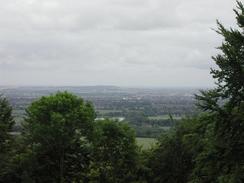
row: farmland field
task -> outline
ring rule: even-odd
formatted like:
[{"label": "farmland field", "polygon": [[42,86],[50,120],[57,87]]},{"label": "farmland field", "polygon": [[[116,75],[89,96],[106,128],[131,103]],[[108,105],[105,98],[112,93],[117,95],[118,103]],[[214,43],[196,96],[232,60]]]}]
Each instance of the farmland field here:
[{"label": "farmland field", "polygon": [[121,110],[112,110],[114,109],[109,110],[103,109],[99,109],[101,110],[96,111],[102,114],[106,114],[110,113],[121,112]]},{"label": "farmland field", "polygon": [[[170,119],[170,116],[168,115],[159,115],[155,116],[149,116],[148,118],[151,120],[165,120]],[[179,116],[173,115],[173,117],[172,115],[173,119],[178,120],[182,118],[183,117]]]},{"label": "farmland field", "polygon": [[144,149],[145,150],[150,148],[156,144],[157,140],[154,138],[147,138],[137,137],[136,140],[138,145],[142,147],[142,149]]}]

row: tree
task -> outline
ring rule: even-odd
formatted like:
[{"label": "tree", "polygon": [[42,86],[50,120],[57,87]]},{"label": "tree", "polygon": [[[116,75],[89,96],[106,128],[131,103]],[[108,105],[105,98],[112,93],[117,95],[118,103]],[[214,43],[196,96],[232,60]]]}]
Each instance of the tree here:
[{"label": "tree", "polygon": [[239,107],[243,103],[244,99],[244,29],[244,8],[241,2],[237,2],[239,11],[238,10],[234,10],[236,14],[237,24],[239,27],[239,29],[234,29],[230,28],[229,30],[224,27],[219,21],[217,21],[218,27],[217,33],[223,36],[224,40],[222,44],[218,49],[223,52],[214,57],[212,57],[215,63],[218,67],[218,69],[211,69],[211,73],[213,77],[216,81],[217,86],[215,89],[207,91],[202,91],[202,95],[196,95],[197,99],[200,101],[199,105],[202,109],[212,111],[216,111],[221,110],[221,106],[219,101],[224,100],[226,105],[230,110],[234,107]]},{"label": "tree", "polygon": [[205,150],[201,153],[199,155],[197,159],[198,165],[195,170],[195,182],[244,182],[244,99],[244,20],[244,8],[241,2],[238,2],[238,10],[234,10],[236,14],[238,29],[226,29],[222,24],[218,22],[218,33],[223,36],[224,40],[222,44],[219,48],[221,53],[214,57],[213,58],[219,69],[212,69],[211,73],[216,81],[217,86],[215,89],[207,91],[202,91],[201,95],[196,96],[199,102],[199,105],[202,109],[211,113],[213,118],[212,125],[213,123],[212,140],[205,146]]},{"label": "tree", "polygon": [[14,120],[12,114],[12,108],[8,102],[7,99],[1,96],[0,97],[0,182],[3,182],[4,178],[5,179],[7,172],[6,172],[7,167],[9,164],[10,155],[11,147],[13,139],[12,139],[10,134],[9,133],[11,130],[14,124]]},{"label": "tree", "polygon": [[204,122],[205,124],[206,115],[201,115],[203,116],[193,118],[189,118],[181,120],[176,126],[169,131],[165,132],[161,136],[158,140],[157,146],[153,149],[150,156],[148,156],[148,166],[151,170],[151,175],[148,179],[148,182],[159,183],[186,183],[191,180],[191,176],[194,166],[195,166],[194,159],[203,148],[203,144],[202,140],[206,131]]},{"label": "tree", "polygon": [[7,144],[6,140],[9,139],[9,133],[12,128],[14,124],[14,122],[12,114],[12,108],[9,104],[6,98],[0,96],[0,149],[3,150],[5,145]]},{"label": "tree", "polygon": [[244,8],[242,3],[238,2],[238,10],[236,10],[238,29],[226,29],[222,24],[218,22],[218,28],[217,32],[224,37],[224,41],[220,47],[221,53],[212,58],[218,67],[217,69],[211,69],[211,73],[217,84],[216,88],[208,91],[202,91],[200,95],[195,95],[198,101],[198,105],[202,110],[206,112],[196,118],[189,119],[182,121],[171,131],[163,135],[159,140],[158,146],[153,150],[149,159],[149,163],[148,167],[151,168],[151,175],[147,182],[174,182],[185,183],[189,182],[196,183],[207,183],[211,182],[222,183],[239,183],[244,182],[244,90]]},{"label": "tree", "polygon": [[24,164],[24,173],[23,177],[30,179],[35,182],[80,182],[86,180],[85,172],[89,164],[91,151],[91,146],[89,141],[92,137],[95,114],[94,110],[91,104],[83,101],[82,99],[66,92],[58,92],[57,94],[45,97],[43,97],[37,101],[33,102],[26,110],[27,115],[25,119],[23,137],[24,135],[24,141],[28,149],[21,157],[28,157],[23,159],[22,164]]},{"label": "tree", "polygon": [[127,124],[108,120],[100,121],[96,122],[96,127],[94,139],[93,143],[94,145],[94,158],[90,168],[90,172],[91,182],[121,183],[127,182],[131,182],[135,180],[135,176],[137,168],[137,147],[135,141],[135,136],[134,132]]}]

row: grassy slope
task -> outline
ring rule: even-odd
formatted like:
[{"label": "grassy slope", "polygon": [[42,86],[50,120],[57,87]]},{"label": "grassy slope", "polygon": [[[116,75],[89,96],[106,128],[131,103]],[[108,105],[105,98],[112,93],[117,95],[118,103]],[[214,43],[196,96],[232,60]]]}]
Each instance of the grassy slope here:
[{"label": "grassy slope", "polygon": [[142,149],[148,149],[155,145],[157,141],[155,138],[145,138],[137,137],[136,140],[138,145],[142,147]]}]

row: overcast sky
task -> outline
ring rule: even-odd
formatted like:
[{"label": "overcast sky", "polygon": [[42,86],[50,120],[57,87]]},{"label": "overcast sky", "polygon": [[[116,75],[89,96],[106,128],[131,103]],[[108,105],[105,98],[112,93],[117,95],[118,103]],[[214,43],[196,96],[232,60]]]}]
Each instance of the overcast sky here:
[{"label": "overcast sky", "polygon": [[162,87],[177,86],[212,86],[213,82],[209,73],[209,68],[214,66],[211,57],[217,53],[215,47],[220,45],[222,38],[211,29],[216,27],[216,18],[228,27],[234,25],[235,19],[232,9],[236,6],[235,0],[0,0],[0,85],[107,85],[130,86],[158,86]]}]

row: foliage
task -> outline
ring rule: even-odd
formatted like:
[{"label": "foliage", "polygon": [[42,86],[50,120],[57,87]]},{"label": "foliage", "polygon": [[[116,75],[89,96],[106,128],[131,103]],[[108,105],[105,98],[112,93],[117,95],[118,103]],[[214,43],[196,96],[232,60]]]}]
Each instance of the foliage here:
[{"label": "foliage", "polygon": [[239,11],[235,10],[237,18],[239,29],[226,29],[222,24],[218,22],[218,28],[217,32],[224,37],[224,43],[218,48],[223,52],[212,58],[218,66],[217,70],[212,68],[211,73],[216,80],[217,88],[207,91],[202,91],[200,95],[196,95],[198,102],[198,106],[206,113],[196,118],[183,120],[175,129],[163,135],[159,140],[158,146],[152,152],[151,156],[148,161],[151,169],[151,175],[148,182],[171,182],[182,183],[186,182],[199,183],[207,183],[211,182],[222,183],[235,183],[244,182],[244,90],[244,34],[243,30],[244,24],[244,6],[238,1],[238,7]]},{"label": "foliage", "polygon": [[238,7],[239,11],[235,10],[237,22],[239,29],[226,29],[222,24],[218,22],[218,33],[224,37],[224,41],[219,49],[223,52],[212,58],[220,69],[212,69],[211,72],[216,81],[217,87],[212,90],[202,92],[202,95],[196,97],[199,101],[199,105],[202,109],[210,112],[214,115],[212,139],[206,146],[205,150],[198,156],[198,165],[195,172],[195,179],[199,182],[244,182],[244,162],[243,158],[244,152],[244,97],[244,34],[243,30],[244,24],[244,8],[241,2],[238,2]]},{"label": "foliage", "polygon": [[193,182],[229,182],[234,183],[243,182],[244,168],[243,164],[244,148],[244,130],[243,126],[244,122],[244,109],[242,104],[238,110],[236,108],[229,114],[224,116],[220,114],[216,114],[212,115],[212,119],[211,124],[212,129],[205,137],[205,144],[203,150],[199,152],[198,156],[196,158],[196,164],[195,168],[193,172]]},{"label": "foliage", "polygon": [[12,108],[9,104],[6,98],[0,96],[0,182],[5,179],[8,173],[8,168],[10,163],[9,161],[11,154],[11,150],[13,142],[13,140],[10,134],[9,133],[11,130],[14,124],[14,122],[12,114]]},{"label": "foliage", "polygon": [[214,61],[218,67],[218,69],[211,69],[211,73],[213,77],[216,81],[217,87],[213,90],[202,92],[202,95],[198,95],[197,98],[200,101],[199,106],[206,110],[214,111],[218,111],[221,107],[218,102],[224,99],[227,108],[232,108],[236,106],[240,106],[244,99],[244,35],[243,31],[244,25],[244,8],[241,2],[238,2],[238,10],[234,10],[237,16],[236,18],[239,29],[226,29],[218,20],[218,28],[217,33],[223,36],[224,40],[222,44],[218,49],[222,52],[213,58]]},{"label": "foliage", "polygon": [[134,132],[127,124],[119,122],[107,120],[102,121],[97,121],[96,126],[93,145],[94,143],[94,158],[92,163],[90,169],[91,182],[100,182],[113,183],[115,182],[120,183],[127,182],[131,182],[135,179],[135,175],[137,163],[137,148],[135,140],[135,136]]},{"label": "foliage", "polygon": [[[46,97],[43,97],[39,100],[32,103],[26,112],[27,114],[24,126],[24,142],[28,148],[27,153],[29,158],[23,163],[27,164],[25,167],[25,171],[34,182],[69,182],[78,181],[85,179],[84,172],[88,166],[91,150],[89,140],[91,137],[95,115],[92,105],[90,103],[86,103],[80,98],[66,92],[60,93]],[[27,156],[25,153],[23,156]]]},{"label": "foliage", "polygon": [[0,96],[0,148],[2,151],[6,143],[6,141],[9,137],[9,134],[8,134],[11,130],[13,126],[14,122],[12,114],[12,108],[9,104],[6,98]]},{"label": "foliage", "polygon": [[16,140],[16,144],[14,148],[15,155],[10,159],[11,164],[7,170],[7,176],[4,177],[3,182],[83,182],[131,182],[137,180],[138,149],[136,144],[134,131],[125,123],[107,120],[95,122],[95,114],[92,105],[73,95],[66,92],[59,92],[57,94],[41,98],[30,105],[27,110],[24,124],[23,125],[23,132]]},{"label": "foliage", "polygon": [[157,146],[153,150],[151,155],[148,160],[148,165],[151,170],[151,175],[148,181],[157,183],[161,182],[178,183],[187,182],[190,180],[191,174],[195,164],[194,159],[197,155],[203,148],[204,143],[202,140],[206,131],[207,131],[206,127],[207,125],[203,123],[206,117],[204,114],[203,116],[196,118],[191,118],[185,119],[179,123],[176,127],[167,132],[163,133],[161,137],[158,140]]}]

